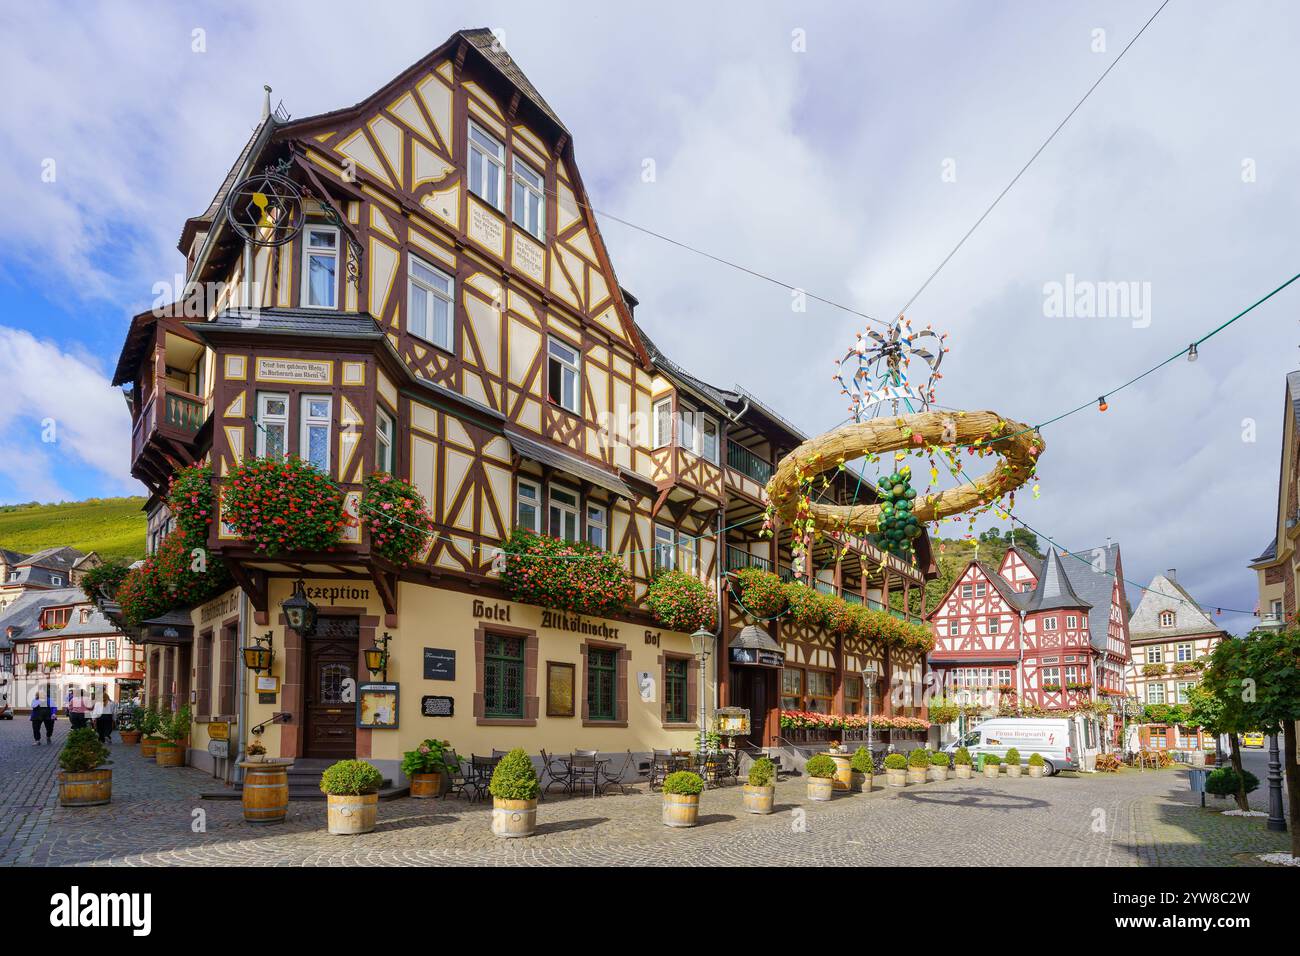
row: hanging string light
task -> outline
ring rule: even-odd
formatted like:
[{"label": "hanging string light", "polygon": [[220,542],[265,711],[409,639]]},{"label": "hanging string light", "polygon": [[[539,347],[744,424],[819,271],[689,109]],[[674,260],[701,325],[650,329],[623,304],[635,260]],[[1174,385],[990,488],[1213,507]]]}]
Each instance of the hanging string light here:
[{"label": "hanging string light", "polygon": [[1098,399],[1098,408],[1099,412],[1106,412],[1109,406],[1107,402],[1105,396],[1100,396]]},{"label": "hanging string light", "polygon": [[1187,358],[1189,362],[1195,362],[1198,357],[1197,343],[1191,343],[1187,352]]}]

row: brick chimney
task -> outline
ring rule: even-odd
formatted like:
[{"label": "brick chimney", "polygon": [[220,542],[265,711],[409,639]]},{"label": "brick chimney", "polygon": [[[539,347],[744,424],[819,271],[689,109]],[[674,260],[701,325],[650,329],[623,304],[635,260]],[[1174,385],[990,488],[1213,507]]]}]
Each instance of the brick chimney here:
[{"label": "brick chimney", "polygon": [[1166,571],[1166,578],[1172,582],[1176,582],[1176,569],[1172,568]]}]

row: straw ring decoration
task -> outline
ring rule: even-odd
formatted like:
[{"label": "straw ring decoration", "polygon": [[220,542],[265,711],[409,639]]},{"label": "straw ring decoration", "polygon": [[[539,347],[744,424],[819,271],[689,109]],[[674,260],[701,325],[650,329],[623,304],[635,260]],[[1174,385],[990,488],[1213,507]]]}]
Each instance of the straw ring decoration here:
[{"label": "straw ring decoration", "polygon": [[766,489],[768,501],[781,521],[825,533],[871,534],[879,531],[882,512],[879,504],[836,505],[812,501],[803,491],[810,478],[870,454],[901,450],[970,447],[979,455],[996,452],[1001,460],[992,470],[972,482],[954,488],[916,498],[912,512],[920,522],[934,521],[984,506],[1022,486],[1034,474],[1037,460],[1046,446],[1037,431],[989,411],[967,412],[930,411],[916,414],[851,423],[804,442],[782,459]]}]

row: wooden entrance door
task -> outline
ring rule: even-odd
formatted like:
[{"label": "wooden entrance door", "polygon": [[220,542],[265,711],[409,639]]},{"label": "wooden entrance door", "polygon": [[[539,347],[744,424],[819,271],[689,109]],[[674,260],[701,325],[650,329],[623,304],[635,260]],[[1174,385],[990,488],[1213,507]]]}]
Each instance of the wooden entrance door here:
[{"label": "wooden entrance door", "polygon": [[358,681],[359,623],[357,618],[320,617],[315,634],[306,641],[304,756],[333,759],[354,758],[356,750],[356,689]]},{"label": "wooden entrance door", "polygon": [[775,704],[775,677],[778,672],[770,668],[740,665],[732,667],[731,674],[736,690],[733,696],[733,704],[750,710],[751,731],[748,739],[750,744],[756,747],[765,747],[773,744],[768,735],[769,709]]}]

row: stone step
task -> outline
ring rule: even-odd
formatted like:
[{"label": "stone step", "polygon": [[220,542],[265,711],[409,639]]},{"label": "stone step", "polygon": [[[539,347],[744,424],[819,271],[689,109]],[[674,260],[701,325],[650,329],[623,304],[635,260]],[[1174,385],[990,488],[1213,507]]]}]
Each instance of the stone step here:
[{"label": "stone step", "polygon": [[[301,801],[324,802],[326,798],[315,783],[310,787],[296,786],[291,783],[289,787],[289,801]],[[242,786],[234,786],[199,793],[202,800],[232,800],[237,801],[242,799]],[[385,780],[379,794],[380,801],[389,801],[409,795],[409,787],[393,787],[391,781]]]}]

